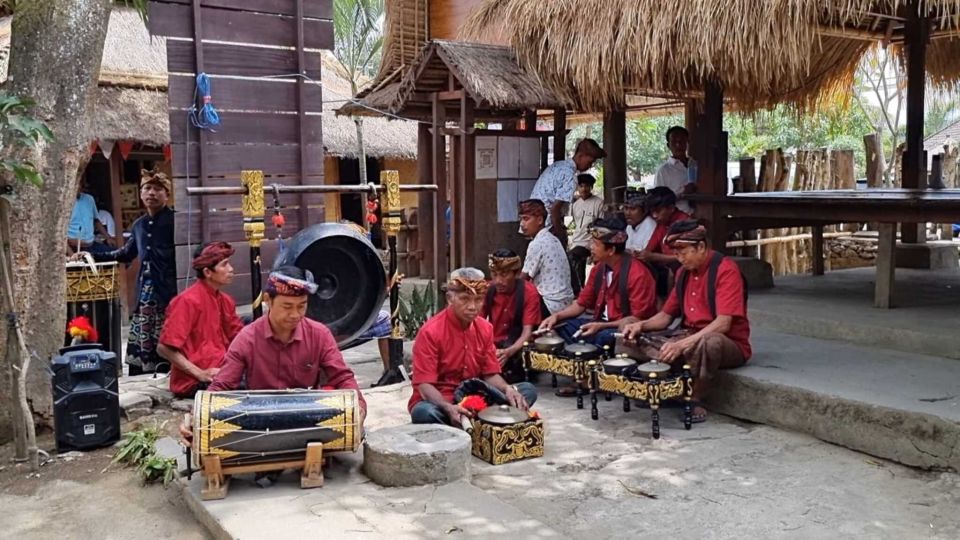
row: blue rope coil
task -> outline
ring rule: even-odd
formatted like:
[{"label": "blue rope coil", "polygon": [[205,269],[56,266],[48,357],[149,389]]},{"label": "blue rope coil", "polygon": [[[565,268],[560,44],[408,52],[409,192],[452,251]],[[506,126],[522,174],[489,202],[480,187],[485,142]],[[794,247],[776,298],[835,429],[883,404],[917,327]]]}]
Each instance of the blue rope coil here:
[{"label": "blue rope coil", "polygon": [[[215,131],[213,128],[220,125],[220,118],[218,113],[212,102],[210,78],[205,73],[201,72],[196,76],[196,85],[194,99],[194,104],[190,111],[190,121],[195,127],[213,132]],[[197,105],[200,106],[198,110]]]}]

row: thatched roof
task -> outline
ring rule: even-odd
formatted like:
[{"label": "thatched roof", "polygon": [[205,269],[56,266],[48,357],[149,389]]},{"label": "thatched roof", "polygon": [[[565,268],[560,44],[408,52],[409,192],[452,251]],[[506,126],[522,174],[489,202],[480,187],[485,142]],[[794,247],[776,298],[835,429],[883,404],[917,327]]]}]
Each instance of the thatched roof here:
[{"label": "thatched roof", "polygon": [[89,127],[90,140],[130,140],[157,146],[161,146],[170,142],[166,92],[160,90],[100,86],[97,91],[97,111]]},{"label": "thatched roof", "polygon": [[448,90],[451,75],[474,102],[477,118],[491,118],[497,115],[517,115],[528,110],[566,107],[568,103],[542,84],[539,79],[519,66],[514,51],[510,47],[458,41],[433,40],[428,42],[412,65],[405,69],[401,78],[394,74],[361,97],[360,104],[346,104],[337,113],[357,115],[377,114],[374,110],[386,111],[390,114],[422,119],[430,118],[430,104],[426,97],[430,93]]},{"label": "thatched roof", "polygon": [[[323,136],[323,144],[327,154],[339,157],[357,158],[358,154],[356,135],[356,126],[352,118],[335,114],[335,110],[352,97],[349,81],[342,68],[329,52],[325,52],[322,67],[322,76],[324,103],[322,116]],[[367,156],[415,159],[417,155],[417,127],[415,122],[374,117],[363,119],[363,129],[365,152]]]},{"label": "thatched roof", "polygon": [[[507,36],[522,66],[537,74],[551,89],[588,111],[602,111],[623,105],[626,94],[666,91],[678,96],[698,95],[707,80],[719,81],[725,92],[745,112],[783,101],[801,108],[814,107],[825,100],[848,96],[857,64],[866,50],[882,38],[895,44],[903,39],[905,0],[691,0],[669,4],[656,0],[565,0],[561,2],[532,2],[524,0],[487,0],[471,17],[462,34],[467,39],[493,32]],[[960,43],[956,30],[960,15],[960,0],[927,0],[924,5],[933,15],[933,39],[928,48],[928,70],[934,82],[954,83],[960,75]]]}]

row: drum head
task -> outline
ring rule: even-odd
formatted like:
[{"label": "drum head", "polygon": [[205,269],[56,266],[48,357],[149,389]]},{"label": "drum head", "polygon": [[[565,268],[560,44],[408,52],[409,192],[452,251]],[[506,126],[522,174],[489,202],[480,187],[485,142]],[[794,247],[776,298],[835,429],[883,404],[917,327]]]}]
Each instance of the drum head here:
[{"label": "drum head", "polygon": [[595,358],[599,356],[600,350],[597,346],[583,342],[579,342],[577,343],[569,344],[564,347],[564,353],[571,357],[575,357],[579,354],[579,358],[586,360]]},{"label": "drum head", "polygon": [[671,367],[670,364],[653,360],[640,365],[637,368],[638,373],[646,375],[652,373],[662,374],[670,371]]}]

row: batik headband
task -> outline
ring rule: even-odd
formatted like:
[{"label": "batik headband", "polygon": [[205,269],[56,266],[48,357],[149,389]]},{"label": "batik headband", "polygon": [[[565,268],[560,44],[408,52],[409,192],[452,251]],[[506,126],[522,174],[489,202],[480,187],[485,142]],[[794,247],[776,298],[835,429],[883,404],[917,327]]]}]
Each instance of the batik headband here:
[{"label": "batik headband", "polygon": [[193,258],[192,263],[192,269],[199,270],[205,268],[212,268],[224,260],[232,256],[235,252],[234,248],[229,243],[223,242],[213,242],[204,247],[199,255]]},{"label": "batik headband", "polygon": [[609,228],[599,225],[593,225],[589,230],[593,238],[597,239],[606,244],[625,244],[627,240],[627,233],[623,230]]},{"label": "batik headband", "polygon": [[503,257],[497,257],[491,254],[488,258],[489,271],[498,273],[515,272],[520,271],[522,267],[521,259],[519,256]]},{"label": "batik headband", "polygon": [[685,220],[674,223],[670,228],[664,240],[665,245],[672,247],[677,244],[695,244],[706,241],[706,230],[704,226],[693,220]]},{"label": "batik headband", "polygon": [[488,282],[484,279],[476,279],[476,280],[460,277],[452,277],[447,284],[446,289],[452,292],[469,292],[476,295],[482,295],[486,293],[488,286]]},{"label": "batik headband", "polygon": [[318,288],[317,284],[313,281],[313,275],[306,271],[306,280],[298,279],[276,272],[272,272],[269,276],[263,291],[272,296],[306,296],[315,294]]}]

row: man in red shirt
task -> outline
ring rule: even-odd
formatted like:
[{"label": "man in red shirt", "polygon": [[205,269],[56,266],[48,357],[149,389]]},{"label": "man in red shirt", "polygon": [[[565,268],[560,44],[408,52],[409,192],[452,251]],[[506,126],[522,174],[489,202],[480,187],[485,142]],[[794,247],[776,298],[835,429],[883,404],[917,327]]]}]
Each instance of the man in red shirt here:
[{"label": "man in red shirt", "polygon": [[[655,279],[649,267],[625,253],[626,239],[626,224],[620,217],[595,221],[592,231],[591,255],[595,264],[577,300],[566,308],[544,320],[539,329],[548,330],[553,329],[568,342],[575,341],[574,335],[579,331],[578,338],[599,346],[614,345],[616,340],[614,334],[626,324],[647,318],[656,313]],[[592,317],[583,315],[588,309],[593,311]]]},{"label": "man in red shirt", "polygon": [[651,265],[656,274],[658,296],[662,298],[669,294],[670,276],[679,266],[674,250],[664,242],[667,232],[672,224],[681,221],[691,219],[689,215],[677,208],[677,197],[673,190],[665,186],[652,188],[645,200],[645,207],[650,216],[654,219],[657,225],[645,249],[636,254],[637,258]]},{"label": "man in red shirt", "polygon": [[532,384],[526,382],[511,386],[500,375],[501,370],[494,342],[494,330],[492,324],[479,316],[488,286],[482,271],[474,268],[461,268],[452,272],[446,287],[447,307],[427,321],[420,329],[413,350],[413,393],[407,406],[413,423],[447,423],[460,427],[462,416],[472,414],[453,401],[456,388],[463,382],[472,379],[480,379],[486,383],[488,393],[496,400],[526,410],[536,401],[536,390]]},{"label": "man in red shirt", "polygon": [[243,326],[237,314],[234,300],[221,290],[233,281],[234,271],[229,260],[235,251],[227,242],[211,242],[198,248],[191,264],[198,280],[172,300],[167,309],[165,322],[159,339],[158,354],[171,363],[170,390],[176,397],[187,398],[192,397],[198,389],[205,388],[219,371],[228,347]]},{"label": "man in red shirt", "polygon": [[530,282],[521,278],[521,258],[513,251],[501,248],[489,256],[489,266],[492,287],[488,288],[480,316],[493,324],[497,358],[501,366],[503,377],[509,382],[519,382],[524,377],[519,355],[525,342],[530,341],[534,327],[540,323],[540,297],[535,286]]},{"label": "man in red shirt", "polygon": [[695,221],[689,220],[676,223],[670,227],[665,240],[675,251],[682,268],[678,273],[675,286],[662,310],[653,317],[627,326],[625,332],[627,339],[632,340],[643,333],[664,330],[679,316],[688,335],[665,344],[659,349],[660,360],[675,365],[690,363],[695,379],[694,392],[694,421],[704,421],[707,412],[699,402],[707,393],[712,378],[718,369],[739,367],[745,364],[752,354],[749,338],[750,328],[747,313],[745,284],[736,262],[706,247],[706,229]]}]

